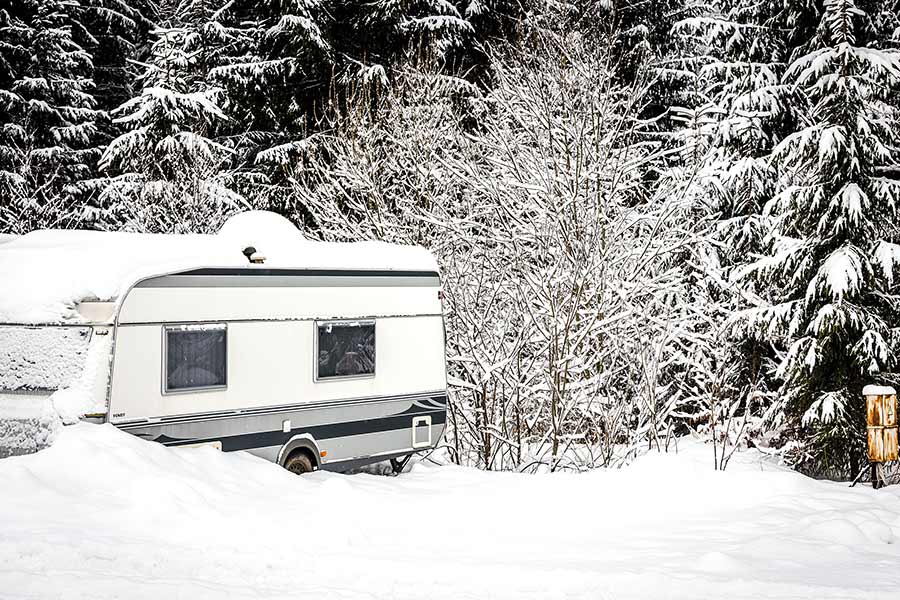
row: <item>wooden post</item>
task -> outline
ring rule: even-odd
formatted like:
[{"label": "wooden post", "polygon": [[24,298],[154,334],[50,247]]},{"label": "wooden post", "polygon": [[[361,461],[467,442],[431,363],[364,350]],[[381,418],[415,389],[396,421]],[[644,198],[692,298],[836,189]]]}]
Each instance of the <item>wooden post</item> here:
[{"label": "wooden post", "polygon": [[892,387],[868,385],[862,390],[866,400],[868,457],[870,463],[873,488],[877,489],[887,484],[882,479],[878,464],[898,460],[898,428],[896,391]]}]

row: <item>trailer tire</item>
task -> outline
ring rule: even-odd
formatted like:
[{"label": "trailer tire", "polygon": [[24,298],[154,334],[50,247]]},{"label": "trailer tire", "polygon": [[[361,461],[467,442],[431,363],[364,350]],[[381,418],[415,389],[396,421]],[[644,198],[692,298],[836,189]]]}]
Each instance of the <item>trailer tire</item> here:
[{"label": "trailer tire", "polygon": [[300,475],[314,471],[313,462],[307,451],[300,450],[292,453],[284,463],[284,468],[290,472],[299,475]]}]

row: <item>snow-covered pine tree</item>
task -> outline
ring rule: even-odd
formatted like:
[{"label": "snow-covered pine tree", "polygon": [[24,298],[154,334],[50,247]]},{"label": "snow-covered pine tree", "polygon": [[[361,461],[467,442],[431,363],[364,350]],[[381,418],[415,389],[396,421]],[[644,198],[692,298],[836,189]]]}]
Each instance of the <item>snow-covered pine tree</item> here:
[{"label": "snow-covered pine tree", "polygon": [[100,117],[93,96],[93,68],[91,56],[74,40],[73,31],[79,24],[71,17],[80,5],[75,1],[49,0],[25,0],[0,11],[0,198],[0,230],[19,232],[41,227],[66,226],[78,217],[78,211],[71,206],[70,186],[77,181],[91,177],[99,152],[96,120]]},{"label": "snow-covered pine tree", "polygon": [[469,74],[469,79],[475,81],[484,81],[488,68],[489,57],[486,51],[502,40],[514,42],[524,29],[524,19],[533,6],[519,0],[467,0],[456,5],[460,12],[471,25],[473,31],[472,44],[467,47],[467,55],[463,61],[457,61],[458,69]]},{"label": "snow-covered pine tree", "polygon": [[74,32],[76,40],[92,55],[94,68],[95,97],[99,110],[110,111],[133,96],[133,84],[140,73],[133,63],[146,48],[150,30],[154,27],[152,19],[159,19],[161,7],[154,0],[80,0],[73,15],[79,26]]},{"label": "snow-covered pine tree", "polygon": [[[677,52],[660,72],[683,83],[681,96],[686,105],[672,113],[701,116],[715,124],[708,127],[707,145],[694,184],[702,190],[696,198],[719,217],[716,252],[721,268],[718,276],[729,280],[725,313],[765,303],[766,285],[740,276],[747,264],[755,261],[764,249],[764,238],[773,225],[763,210],[764,203],[775,194],[776,173],[768,154],[796,126],[793,90],[782,78],[789,62],[822,45],[821,6],[809,2],[749,3],[732,0],[718,0],[695,5],[692,16],[677,23],[672,31],[680,41]],[[726,362],[720,371],[728,376],[717,384],[726,404],[740,404],[753,413],[761,434],[784,421],[780,403],[774,402],[777,385],[775,354],[768,341],[738,324],[728,328],[728,338],[721,344]],[[884,34],[885,25],[876,19],[860,19],[868,40]]]},{"label": "snow-covered pine tree", "polygon": [[[739,415],[743,433],[755,437],[763,433],[773,419],[771,375],[775,370],[769,345],[739,327],[729,327],[730,317],[747,306],[761,303],[752,281],[733,277],[741,267],[762,251],[764,237],[770,226],[762,211],[764,203],[774,192],[774,173],[768,159],[769,152],[787,132],[791,92],[781,81],[787,55],[791,50],[789,39],[803,38],[803,11],[809,7],[802,4],[745,3],[733,0],[722,0],[693,7],[693,15],[675,23],[676,52],[658,69],[663,79],[676,81],[683,107],[672,107],[670,115],[686,125],[676,125],[668,135],[680,140],[682,127],[699,131],[692,155],[684,156],[668,171],[691,173],[688,189],[700,212],[717,218],[715,235],[710,247],[710,267],[697,271],[697,279],[707,282],[707,315],[711,318],[713,343],[698,346],[708,367],[698,373],[706,380],[694,414],[702,428],[718,429],[716,412]],[[711,431],[717,438],[730,433]]]},{"label": "snow-covered pine tree", "polygon": [[219,58],[220,64],[210,73],[216,83],[228,89],[233,115],[256,131],[278,133],[295,133],[306,129],[308,121],[315,113],[318,100],[327,96],[333,62],[332,49],[323,31],[322,23],[327,17],[323,3],[316,0],[269,0],[262,2],[251,0],[237,0],[222,3],[216,19],[228,29],[233,41],[231,46]]},{"label": "snow-covered pine tree", "polygon": [[292,202],[286,189],[284,165],[294,158],[305,137],[316,130],[323,106],[329,100],[334,71],[334,53],[325,28],[329,15],[326,4],[317,0],[236,0],[221,3],[215,19],[232,40],[218,55],[219,64],[210,71],[210,83],[222,88],[226,99],[223,107],[231,119],[223,131],[236,151],[233,162],[235,181],[244,196],[253,200],[255,206],[285,213]]},{"label": "snow-covered pine tree", "polygon": [[[682,78],[684,106],[689,113],[701,114],[715,121],[718,126],[709,128],[706,187],[711,204],[721,212],[724,264],[739,264],[759,249],[760,241],[768,227],[760,217],[765,200],[772,196],[774,176],[767,158],[773,147],[792,131],[794,115],[792,89],[781,80],[787,65],[800,56],[828,44],[827,30],[821,27],[822,7],[814,3],[799,1],[749,3],[738,0],[716,0],[696,4],[691,8],[692,16],[678,21],[673,28],[674,37],[679,40],[676,52],[657,69],[662,78]],[[859,37],[860,43],[886,47],[900,23],[896,1],[860,0]]]},{"label": "snow-covered pine tree", "polygon": [[360,88],[373,97],[384,91],[400,70],[412,68],[464,79],[458,83],[465,89],[465,82],[487,86],[490,79],[489,48],[505,41],[513,41],[523,30],[523,19],[530,10],[542,11],[546,9],[530,1],[505,0],[379,0],[371,3],[330,2],[330,14],[334,17],[330,22],[329,37],[335,49],[336,69],[343,89],[338,88],[338,99],[354,96]]},{"label": "snow-covered pine tree", "polygon": [[897,281],[900,252],[897,223],[900,187],[897,176],[900,121],[896,97],[900,79],[900,52],[855,44],[854,28],[867,17],[849,0],[826,0],[819,35],[828,45],[795,59],[786,70],[784,80],[795,89],[797,129],[775,147],[770,158],[778,177],[776,193],[765,209],[775,222],[768,255],[755,264],[756,271],[774,304],[750,313],[750,324],[770,340],[787,348],[779,369],[786,422],[799,436],[798,465],[810,472],[847,477],[861,465],[865,444],[864,414],[860,388],[867,382],[878,381],[897,365],[900,304]]},{"label": "snow-covered pine tree", "polygon": [[[610,0],[605,2],[592,2],[574,3],[574,22],[578,28],[586,28],[591,35],[608,35],[614,33],[612,48],[612,64],[618,78],[628,83],[642,76],[642,69],[649,63],[658,65],[675,50],[678,40],[669,32],[677,21],[689,14],[693,7],[691,0],[658,0],[653,2],[639,3],[623,0]],[[667,102],[675,90],[662,79],[651,90],[653,101],[645,108],[645,116],[657,117],[667,109]]]},{"label": "snow-covered pine tree", "polygon": [[726,267],[742,262],[748,254],[758,250],[766,228],[760,221],[761,206],[772,193],[771,182],[773,178],[766,156],[783,135],[790,102],[789,94],[781,83],[787,45],[782,37],[783,28],[772,26],[776,19],[768,3],[748,4],[731,0],[725,0],[708,6],[701,15],[680,20],[672,30],[680,40],[680,54],[671,61],[681,76],[691,79],[686,83],[688,106],[674,109],[675,114],[682,112],[704,115],[711,123],[707,128],[708,142],[703,156],[704,176],[698,183],[705,188],[710,208],[719,213],[722,244],[721,259]]},{"label": "snow-covered pine tree", "polygon": [[[153,25],[144,14],[158,15],[157,8],[146,0],[82,0],[77,4],[70,4],[73,20],[76,24],[73,28],[74,39],[92,56],[94,89],[93,94],[97,110],[96,126],[98,143],[102,148],[123,131],[119,123],[113,123],[110,112],[134,95],[134,88],[139,71],[136,60],[147,48],[148,35]],[[77,210],[79,220],[85,225],[101,227],[116,226],[116,221],[108,223],[96,220],[99,214],[96,208],[105,184],[103,179],[94,177],[81,179],[68,187],[72,193],[71,207]]]},{"label": "snow-covered pine tree", "polygon": [[468,45],[474,30],[457,3],[446,0],[377,0],[371,3],[359,4],[356,15],[348,15],[357,25],[356,30],[365,36],[365,52],[369,55],[367,62],[378,63],[389,70],[393,65],[424,63],[444,63],[454,55],[460,55],[462,49]]},{"label": "snow-covered pine tree", "polygon": [[211,84],[210,72],[219,62],[218,53],[230,43],[229,31],[217,24],[214,1],[183,0],[176,9],[169,25],[153,31],[155,39],[142,77],[143,91],[114,110],[116,121],[128,130],[113,140],[106,149],[101,160],[101,167],[111,175],[101,196],[99,209],[105,222],[116,222],[132,229],[158,231],[214,231],[230,213],[246,204],[243,198],[234,191],[228,166],[233,150],[217,138],[218,127],[229,119],[221,108],[224,90]]}]

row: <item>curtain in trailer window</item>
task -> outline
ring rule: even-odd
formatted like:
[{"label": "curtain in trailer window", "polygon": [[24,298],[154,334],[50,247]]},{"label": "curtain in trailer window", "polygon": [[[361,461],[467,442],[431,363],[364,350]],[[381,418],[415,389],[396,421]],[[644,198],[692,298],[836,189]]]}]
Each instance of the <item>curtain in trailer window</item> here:
[{"label": "curtain in trailer window", "polygon": [[340,377],[375,375],[375,322],[351,322],[349,323],[318,323],[318,363],[317,378],[322,379]]},{"label": "curtain in trailer window", "polygon": [[226,383],[226,330],[224,326],[200,328],[174,328],[166,330],[166,391],[178,391],[195,389],[225,387]]}]

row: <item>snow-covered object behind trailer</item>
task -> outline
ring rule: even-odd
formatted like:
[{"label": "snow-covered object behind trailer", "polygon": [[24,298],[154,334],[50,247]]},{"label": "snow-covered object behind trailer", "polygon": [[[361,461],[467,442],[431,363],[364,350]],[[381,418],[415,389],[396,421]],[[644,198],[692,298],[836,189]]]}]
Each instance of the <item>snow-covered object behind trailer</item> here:
[{"label": "snow-covered object behind trailer", "polygon": [[90,327],[75,327],[55,328],[28,326],[0,326],[0,390],[13,393],[32,393],[56,390],[71,385],[83,369],[91,333]]},{"label": "snow-covered object behind trailer", "polygon": [[36,451],[49,442],[57,426],[62,423],[74,423],[86,415],[105,416],[107,404],[106,395],[112,346],[109,330],[88,327],[34,326],[25,327],[0,325],[0,457]]}]

